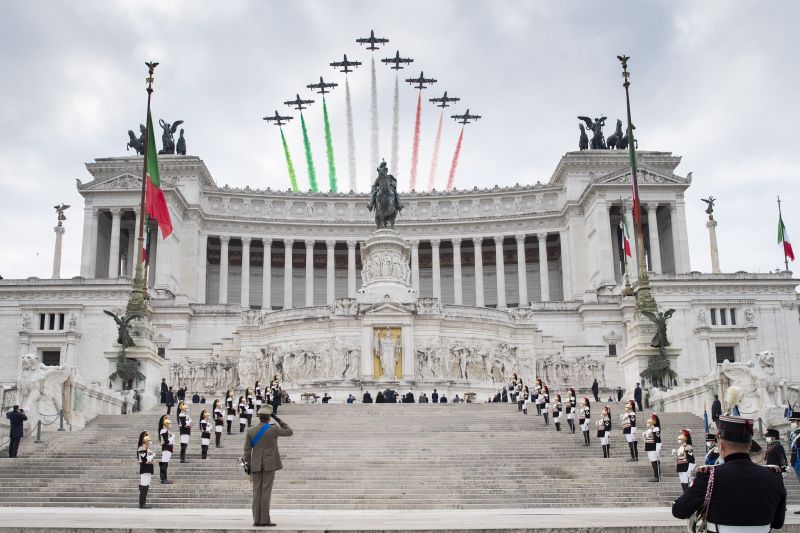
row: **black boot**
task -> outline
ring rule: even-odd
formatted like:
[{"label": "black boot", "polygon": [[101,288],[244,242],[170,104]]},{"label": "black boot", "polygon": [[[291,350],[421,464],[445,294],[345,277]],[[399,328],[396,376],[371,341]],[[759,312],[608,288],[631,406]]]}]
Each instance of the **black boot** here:
[{"label": "black boot", "polygon": [[537,413],[538,416],[541,416],[541,405],[537,403],[536,405]]},{"label": "black boot", "polygon": [[660,480],[659,475],[658,462],[656,461],[651,461],[651,465],[653,470],[654,475],[654,479],[648,480],[651,482],[659,482]]},{"label": "black boot", "polygon": [[548,414],[549,413],[545,412],[543,414],[546,426],[547,425],[549,425],[549,421]]},{"label": "black boot", "polygon": [[588,447],[590,444],[589,432],[587,431],[583,431],[584,439],[585,443],[584,446]]},{"label": "black boot", "polygon": [[627,462],[633,462],[635,461],[633,445],[633,442],[628,442],[629,447],[629,451],[631,456],[630,458],[625,461]]},{"label": "black boot", "polygon": [[240,433],[244,432],[244,431],[246,424],[242,423],[239,424],[240,429]]},{"label": "black boot", "polygon": [[638,443],[639,442],[635,441],[631,444],[633,444],[634,456],[635,461],[638,462],[639,458],[638,449]]},{"label": "black boot", "polygon": [[187,463],[186,458],[186,450],[189,444],[185,444],[181,443],[180,459],[180,463]]},{"label": "black boot", "polygon": [[604,458],[608,458],[608,452],[607,447],[606,445],[602,445],[603,452],[603,456]]},{"label": "black boot", "polygon": [[150,486],[139,485],[139,509],[150,509],[151,506],[146,505],[147,494]]},{"label": "black boot", "polygon": [[203,459],[207,459],[208,445],[201,445],[201,458]]},{"label": "black boot", "polygon": [[556,431],[560,431],[560,422],[554,422],[554,426],[555,424]]},{"label": "black boot", "polygon": [[231,435],[232,420],[227,420],[227,434],[230,435]]},{"label": "black boot", "polygon": [[688,490],[688,486],[690,485],[683,483],[681,483],[682,491],[685,492]]},{"label": "black boot", "polygon": [[215,432],[215,440],[216,448],[222,448],[221,441],[221,432],[217,432],[216,434]]},{"label": "black boot", "polygon": [[163,468],[163,477],[162,484],[173,484],[171,483],[173,482],[168,479],[168,472],[169,462],[162,462],[164,463],[160,463],[160,468]]}]

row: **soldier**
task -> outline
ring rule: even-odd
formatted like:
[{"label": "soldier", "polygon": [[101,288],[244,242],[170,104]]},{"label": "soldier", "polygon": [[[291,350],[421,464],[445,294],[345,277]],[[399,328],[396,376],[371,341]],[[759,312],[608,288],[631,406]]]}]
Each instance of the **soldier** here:
[{"label": "soldier", "polygon": [[178,413],[180,440],[181,445],[180,460],[181,463],[187,463],[186,458],[186,452],[190,440],[191,428],[191,423],[192,421],[189,414],[188,405],[184,402],[180,402],[178,407],[179,415]]},{"label": "soldier", "polygon": [[703,507],[705,501],[709,502],[706,508],[708,531],[726,532],[731,531],[765,533],[783,526],[786,507],[786,490],[778,467],[773,466],[763,467],[752,462],[749,453],[753,431],[753,421],[749,419],[721,416],[718,423],[718,434],[720,451],[725,463],[717,466],[700,466],[691,487],[672,504],[672,515],[684,520]]},{"label": "soldier", "polygon": [[260,381],[257,380],[254,385],[255,401],[255,410],[258,411],[263,403],[263,388],[260,384]]},{"label": "soldier", "polygon": [[692,466],[695,462],[690,431],[684,428],[678,436],[678,448],[672,450],[672,455],[676,457],[676,471],[678,472],[681,485],[684,492],[689,488],[689,483]]},{"label": "soldier", "polygon": [[541,378],[536,378],[534,388],[533,396],[537,411],[537,415],[541,416],[542,412],[542,387],[543,387]]},{"label": "soldier", "polygon": [[654,475],[650,482],[660,482],[660,474],[658,453],[656,443],[655,421],[652,418],[648,419],[646,424],[647,428],[644,433],[644,448],[648,456]]},{"label": "soldier", "polygon": [[544,417],[545,423],[546,425],[550,424],[548,419],[550,406],[549,388],[546,385],[542,387],[542,391],[539,397],[541,406],[541,411]]},{"label": "soldier", "polygon": [[625,412],[620,415],[623,427],[623,434],[628,444],[631,457],[626,461],[630,462],[634,462],[638,461],[638,444],[635,437],[636,431],[636,420],[635,405],[632,399],[625,407]]},{"label": "soldier", "polygon": [[254,392],[252,388],[248,388],[246,391],[247,412],[247,426],[251,428],[253,415],[255,412],[255,396]]},{"label": "soldier", "polygon": [[553,420],[556,431],[560,431],[560,418],[563,406],[561,399],[560,393],[557,393],[554,401],[552,405],[552,412]]},{"label": "soldier", "polygon": [[201,433],[201,458],[206,460],[210,441],[211,433],[209,423],[210,413],[204,409],[201,411],[199,424]]},{"label": "soldier", "polygon": [[158,426],[159,432],[159,439],[161,443],[161,461],[159,462],[160,480],[162,484],[173,484],[168,478],[168,468],[171,457],[174,450],[174,435],[171,431],[171,422],[167,414],[161,416]]},{"label": "soldier", "polygon": [[215,448],[222,448],[221,441],[221,436],[223,431],[224,419],[224,412],[221,403],[219,399],[215,399],[212,406],[213,415],[214,419],[215,431]]},{"label": "soldier", "polygon": [[575,389],[570,387],[568,390],[568,398],[565,404],[566,419],[572,433],[574,434],[576,431],[574,419],[575,412],[577,409],[577,402],[576,398]]},{"label": "soldier", "polygon": [[146,505],[146,500],[152,476],[154,472],[153,461],[155,454],[150,448],[151,439],[148,431],[142,431],[139,437],[137,447],[137,455],[139,466],[140,481],[139,482],[139,509],[148,509],[151,507]]},{"label": "soldier", "polygon": [[276,471],[282,469],[282,465],[278,448],[278,437],[287,436],[292,436],[293,430],[285,423],[275,418],[277,425],[268,423],[273,412],[271,405],[264,405],[257,413],[260,423],[247,431],[244,444],[244,455],[243,460],[249,472],[253,487],[253,496],[252,509],[254,526],[275,526],[270,517],[270,505],[271,493]]},{"label": "soldier", "polygon": [[717,435],[710,433],[706,433],[706,453],[704,463],[706,465],[716,465],[720,456],[719,451],[717,444]]},{"label": "soldier", "polygon": [[765,464],[777,466],[781,469],[782,474],[786,473],[788,461],[783,447],[780,442],[780,435],[778,429],[771,428],[766,431],[765,437],[767,442],[767,447],[764,460]]},{"label": "soldier", "polygon": [[590,446],[589,427],[591,412],[591,408],[589,398],[585,397],[583,401],[583,404],[579,412],[579,422],[581,426],[584,439],[584,446]]},{"label": "soldier", "polygon": [[248,407],[244,396],[240,396],[238,403],[239,421],[240,433],[244,432],[246,426],[248,425],[247,412]]},{"label": "soldier", "polygon": [[601,413],[601,418],[596,424],[598,429],[597,436],[600,440],[603,451],[603,458],[610,458],[610,447],[609,440],[610,432],[612,428],[610,416],[610,410],[608,406],[604,406]]},{"label": "soldier", "polygon": [[236,407],[234,401],[234,397],[232,389],[228,389],[225,400],[227,415],[227,434],[231,436],[232,423],[236,414]]}]

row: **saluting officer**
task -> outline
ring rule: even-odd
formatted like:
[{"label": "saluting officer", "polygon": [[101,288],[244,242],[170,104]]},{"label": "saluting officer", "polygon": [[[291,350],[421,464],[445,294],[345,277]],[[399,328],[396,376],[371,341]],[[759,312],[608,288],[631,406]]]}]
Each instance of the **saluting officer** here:
[{"label": "saluting officer", "polygon": [[137,447],[137,455],[139,466],[140,481],[139,482],[139,509],[148,509],[151,507],[146,505],[146,501],[152,476],[154,472],[153,461],[155,454],[150,448],[151,440],[148,431],[142,431],[139,437]]},{"label": "saluting officer", "polygon": [[645,422],[647,428],[644,433],[644,448],[652,467],[654,476],[650,481],[653,482],[660,482],[659,458],[658,455],[656,439],[655,421],[652,417]]},{"label": "saluting officer", "polygon": [[719,448],[725,464],[714,466],[701,466],[696,469],[696,476],[690,488],[672,504],[672,513],[675,518],[685,519],[700,508],[708,497],[710,503],[707,509],[708,531],[722,533],[729,531],[752,533],[768,533],[771,528],[780,529],[784,522],[787,495],[779,467],[762,466],[752,462],[749,453],[753,431],[753,421],[749,419],[721,416],[718,423]]},{"label": "saluting officer", "polygon": [[568,390],[568,396],[567,401],[565,404],[565,409],[567,422],[570,427],[571,434],[576,432],[574,419],[574,415],[577,408],[577,403],[575,389],[571,387]]}]

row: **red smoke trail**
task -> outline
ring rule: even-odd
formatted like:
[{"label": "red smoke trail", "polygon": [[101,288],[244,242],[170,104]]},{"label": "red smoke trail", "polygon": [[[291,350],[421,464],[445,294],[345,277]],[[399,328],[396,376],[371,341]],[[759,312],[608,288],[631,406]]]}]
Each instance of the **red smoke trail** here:
[{"label": "red smoke trail", "polygon": [[419,92],[416,114],[412,156],[410,179],[410,190],[415,190],[416,182],[418,160],[421,114],[421,91]]},{"label": "red smoke trail", "polygon": [[450,170],[450,172],[446,188],[447,191],[451,191],[453,188],[455,174],[460,154],[462,143],[464,131],[463,125],[459,136],[455,151]]},{"label": "red smoke trail", "polygon": [[436,171],[438,164],[441,135],[443,124],[443,116],[444,110],[442,110],[439,121],[436,134],[433,151],[433,155],[429,177],[427,190],[430,191],[433,189],[435,181]]}]

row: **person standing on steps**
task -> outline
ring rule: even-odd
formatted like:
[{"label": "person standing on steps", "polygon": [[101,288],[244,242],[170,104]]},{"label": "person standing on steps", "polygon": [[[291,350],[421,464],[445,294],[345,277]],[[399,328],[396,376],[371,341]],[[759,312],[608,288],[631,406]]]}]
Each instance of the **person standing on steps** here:
[{"label": "person standing on steps", "polygon": [[542,406],[542,412],[545,421],[545,425],[549,425],[549,420],[550,402],[549,389],[546,385],[542,387],[542,392],[540,395],[540,399]]},{"label": "person standing on steps", "polygon": [[603,451],[603,458],[610,458],[610,449],[609,438],[612,427],[610,416],[610,410],[608,406],[604,406],[601,412],[600,420],[598,420],[596,424],[598,429],[597,436],[600,440]]},{"label": "person standing on steps", "polygon": [[567,422],[570,428],[570,432],[574,434],[575,430],[574,415],[577,408],[577,402],[575,396],[575,390],[571,386],[568,390],[568,395],[567,400],[564,404]]},{"label": "person standing on steps", "polygon": [[672,450],[672,454],[676,457],[676,468],[683,491],[686,492],[689,487],[691,465],[695,462],[690,433],[688,429],[683,429],[679,435],[678,440],[678,448]]},{"label": "person standing on steps", "polygon": [[270,506],[271,494],[276,471],[282,469],[282,465],[278,445],[278,437],[289,437],[293,435],[292,429],[285,423],[276,418],[277,425],[269,423],[272,412],[272,406],[265,405],[257,413],[259,424],[249,429],[245,437],[243,461],[248,468],[253,487],[252,513],[254,526],[275,526],[270,517]]},{"label": "person standing on steps", "polygon": [[708,531],[727,532],[768,532],[772,529],[781,529],[784,523],[787,495],[779,467],[773,466],[761,466],[752,462],[749,453],[753,431],[753,421],[749,419],[721,416],[718,423],[719,444],[724,463],[717,466],[702,466],[697,469],[696,477],[688,490],[673,502],[672,513],[675,518],[686,519],[700,509],[708,498],[707,517]]},{"label": "person standing on steps", "polygon": [[591,390],[594,397],[594,401],[599,404],[599,385],[596,378],[595,378],[591,386]]},{"label": "person standing on steps", "polygon": [[22,409],[18,405],[14,405],[11,411],[7,412],[6,416],[9,421],[10,429],[9,454],[9,458],[16,458],[20,442],[24,434],[23,422],[27,420],[27,417]]},{"label": "person standing on steps", "polygon": [[263,386],[261,386],[260,381],[257,380],[254,385],[255,401],[255,407],[256,413],[264,402]]},{"label": "person standing on steps", "polygon": [[162,381],[160,387],[160,403],[165,404],[166,404],[166,400],[167,392],[169,388],[166,382],[166,378],[162,378]]},{"label": "person standing on steps", "polygon": [[369,391],[365,391],[362,398],[362,403],[367,404],[372,404],[373,400]]},{"label": "person standing on steps", "polygon": [[534,386],[533,394],[534,402],[536,406],[538,416],[542,416],[542,410],[543,400],[542,391],[543,387],[542,382],[540,378],[536,378]]},{"label": "person standing on steps", "polygon": [[621,402],[624,394],[623,391],[623,390],[619,385],[616,390],[617,394],[617,402]]},{"label": "person standing on steps", "polygon": [[137,447],[137,455],[139,466],[139,473],[140,477],[139,486],[139,509],[150,509],[151,507],[146,505],[146,501],[152,476],[154,472],[153,461],[155,454],[150,447],[151,439],[148,431],[142,431],[139,437]]},{"label": "person standing on steps", "polygon": [[282,403],[282,391],[276,377],[274,384],[271,390],[271,405],[273,409],[273,413],[277,415],[278,409]]},{"label": "person standing on steps", "polygon": [[168,478],[168,468],[171,457],[174,451],[174,435],[171,429],[171,421],[167,414],[161,416],[158,426],[159,438],[161,445],[161,459],[159,463],[160,477],[161,484],[173,484]]},{"label": "person standing on steps", "polygon": [[639,382],[637,383],[634,391],[634,398],[638,411],[640,412],[643,410],[642,401],[643,392]]},{"label": "person standing on steps", "polygon": [[655,424],[654,420],[651,418],[647,420],[646,426],[647,428],[644,433],[644,448],[653,469],[653,477],[649,482],[660,482],[660,472],[659,467],[658,452],[656,448],[656,443]]},{"label": "person standing on steps", "polygon": [[634,462],[638,461],[638,444],[636,440],[636,419],[635,404],[632,399],[628,404],[625,405],[625,412],[620,415],[622,422],[623,430],[623,434],[628,444],[631,457],[627,462]]},{"label": "person standing on steps", "polygon": [[714,395],[714,400],[711,407],[711,414],[713,423],[718,427],[719,418],[722,414],[722,408],[721,403],[717,394]]},{"label": "person standing on steps", "polygon": [[180,454],[180,463],[187,463],[186,456],[186,452],[190,440],[192,419],[189,414],[189,406],[184,402],[179,402],[178,409],[179,413],[178,415],[181,451]]},{"label": "person standing on steps", "polygon": [[552,412],[553,420],[556,431],[560,431],[561,429],[560,418],[563,406],[561,399],[560,393],[556,393],[555,400],[552,405]]},{"label": "person standing on steps", "polygon": [[247,388],[246,392],[247,412],[246,410],[247,418],[247,426],[251,427],[252,423],[252,419],[255,412],[255,396],[254,392],[252,388]]},{"label": "person standing on steps", "polygon": [[238,401],[239,423],[240,433],[244,432],[247,425],[247,404],[244,396],[240,396]]},{"label": "person standing on steps", "polygon": [[228,389],[226,393],[225,403],[226,407],[227,417],[227,434],[231,435],[232,424],[236,413],[236,409],[233,392],[231,389]]},{"label": "person standing on steps", "polygon": [[764,458],[764,464],[777,466],[781,469],[782,475],[786,472],[788,463],[784,448],[780,442],[780,434],[778,430],[770,427],[765,434],[767,445]]},{"label": "person standing on steps", "polygon": [[165,400],[165,404],[167,409],[166,413],[168,416],[171,412],[171,408],[175,405],[175,395],[171,387],[169,387],[166,393]]},{"label": "person standing on steps", "polygon": [[583,401],[583,404],[579,412],[579,420],[584,438],[584,446],[590,446],[589,425],[591,417],[591,410],[589,398],[585,397]]},{"label": "person standing on steps", "polygon": [[201,458],[206,459],[210,443],[211,431],[209,420],[210,418],[210,414],[207,410],[203,409],[200,414],[200,419],[199,423],[201,434]]},{"label": "person standing on steps", "polygon": [[215,399],[212,405],[213,416],[214,420],[215,444],[215,448],[222,448],[221,441],[221,436],[223,431],[224,421],[224,413],[220,399]]},{"label": "person standing on steps", "polygon": [[720,456],[719,451],[716,434],[708,433],[706,435],[706,452],[704,461],[704,465],[716,465]]}]

